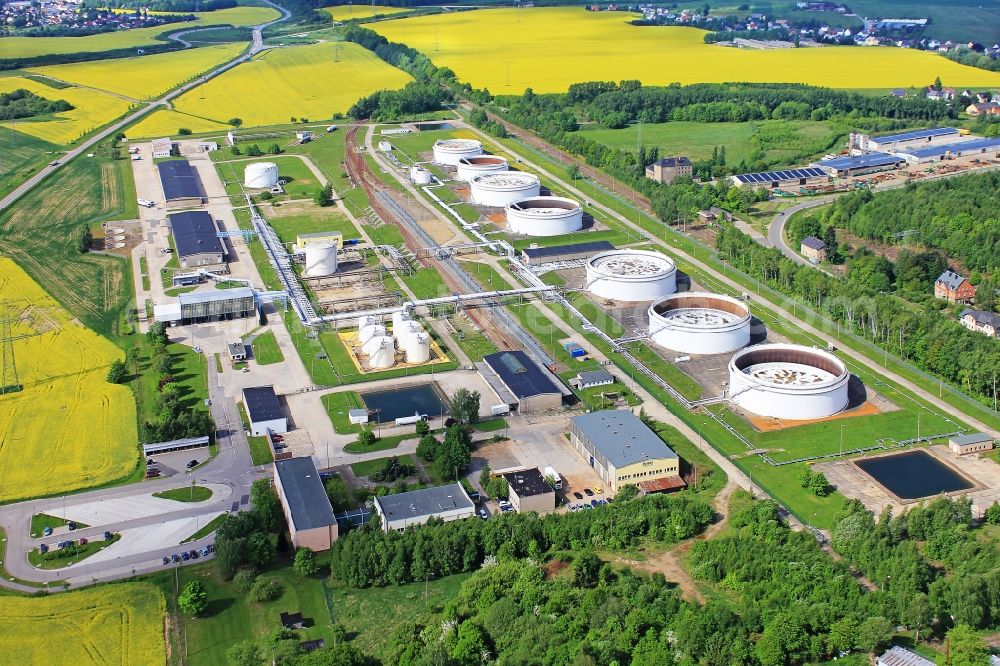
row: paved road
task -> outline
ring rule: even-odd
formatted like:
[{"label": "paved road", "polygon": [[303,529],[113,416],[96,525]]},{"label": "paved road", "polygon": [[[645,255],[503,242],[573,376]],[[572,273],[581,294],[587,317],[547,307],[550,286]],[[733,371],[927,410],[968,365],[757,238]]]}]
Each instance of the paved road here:
[{"label": "paved road", "polygon": [[47,165],[0,201],[0,212],[6,209],[37,186],[46,178],[72,160],[82,154],[89,152],[91,147],[108,137],[115,134],[144,116],[161,107],[168,107],[170,100],[198,86],[243,62],[248,60],[264,49],[261,31],[268,26],[285,20],[291,16],[290,12],[269,0],[262,0],[267,4],[280,12],[281,16],[266,23],[254,26],[252,44],[248,51],[212,71],[177,88],[159,99],[147,103],[143,107],[88,139],[56,161]]},{"label": "paved road", "polygon": [[801,265],[814,266],[786,243],[784,232],[788,219],[794,214],[800,211],[828,204],[837,198],[837,194],[797,204],[778,213],[773,218],[768,231],[768,239],[772,246],[778,248],[784,256]]}]

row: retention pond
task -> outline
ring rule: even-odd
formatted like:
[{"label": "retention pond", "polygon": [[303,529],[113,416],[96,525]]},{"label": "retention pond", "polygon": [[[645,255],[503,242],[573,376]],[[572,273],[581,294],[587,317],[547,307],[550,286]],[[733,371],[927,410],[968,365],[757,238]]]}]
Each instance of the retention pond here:
[{"label": "retention pond", "polygon": [[953,469],[925,451],[915,450],[903,453],[864,459],[854,461],[857,466],[894,495],[903,500],[911,500],[975,488],[973,483]]},{"label": "retention pond", "polygon": [[425,415],[431,418],[441,417],[449,413],[447,401],[436,384],[430,383],[413,386],[359,394],[372,416],[372,420],[385,424],[392,423],[398,418],[419,415]]}]

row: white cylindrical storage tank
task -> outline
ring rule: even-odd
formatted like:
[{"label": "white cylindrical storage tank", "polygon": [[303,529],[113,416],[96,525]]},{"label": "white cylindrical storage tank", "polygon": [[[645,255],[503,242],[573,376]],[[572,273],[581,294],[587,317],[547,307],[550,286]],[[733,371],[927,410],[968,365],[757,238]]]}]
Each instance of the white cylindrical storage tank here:
[{"label": "white cylindrical storage tank", "polygon": [[370,367],[375,368],[383,369],[392,367],[395,363],[395,345],[392,337],[386,336],[378,336],[370,340],[366,346]]},{"label": "white cylindrical storage tank", "polygon": [[503,157],[494,155],[481,155],[473,157],[464,157],[459,160],[457,164],[457,179],[467,181],[480,174],[502,171],[507,171],[509,168],[509,162]]},{"label": "white cylindrical storage tank", "polygon": [[407,340],[413,336],[422,333],[423,331],[421,324],[415,321],[410,320],[408,321],[404,321],[398,329],[394,331],[394,335],[400,347],[404,347]]},{"label": "white cylindrical storage tank", "polygon": [[729,364],[729,384],[728,397],[734,404],[754,414],[782,419],[799,420],[822,418],[836,414],[848,406],[848,388],[850,375],[844,363],[833,354],[816,348],[791,344],[779,343],[757,345],[744,349],[733,356]]},{"label": "white cylindrical storage tank", "polygon": [[505,210],[508,228],[512,233],[533,236],[553,236],[565,234],[583,229],[583,212],[578,202],[568,198],[549,196],[547,197],[534,197],[518,201],[507,206]]},{"label": "white cylindrical storage tank", "polygon": [[474,157],[482,154],[483,150],[481,141],[472,139],[445,139],[436,141],[433,147],[433,161],[439,164],[453,166],[457,165],[462,158]]},{"label": "white cylindrical storage tank", "polygon": [[586,268],[586,281],[587,289],[596,296],[608,299],[622,301],[644,301],[661,299],[676,292],[676,264],[671,258],[659,252],[640,250],[613,250],[595,255],[589,259]]},{"label": "white cylindrical storage tank", "polygon": [[378,337],[386,336],[387,332],[385,326],[381,325],[372,325],[362,328],[359,332],[359,340],[364,350],[366,344],[373,338]]},{"label": "white cylindrical storage tank", "polygon": [[731,352],[749,344],[751,316],[749,308],[740,300],[724,295],[699,292],[685,292],[667,297],[650,305],[648,312],[649,336],[655,343],[668,349],[689,354],[715,354]]},{"label": "white cylindrical storage tank", "polygon": [[306,245],[305,251],[305,267],[303,274],[307,277],[318,277],[332,275],[337,271],[337,243],[330,241],[320,241]]},{"label": "white cylindrical storage tank", "polygon": [[259,162],[247,165],[244,172],[245,174],[244,186],[250,188],[271,188],[278,184],[279,176],[277,164],[270,162]]},{"label": "white cylindrical storage tank", "polygon": [[473,202],[480,205],[495,207],[503,207],[521,200],[533,197],[538,197],[540,193],[540,181],[536,175],[515,171],[501,171],[474,176],[470,181],[471,197]]},{"label": "white cylindrical storage tank", "polygon": [[419,166],[413,166],[410,170],[410,177],[412,182],[417,185],[428,185],[433,181],[429,171]]},{"label": "white cylindrical storage tank", "polygon": [[380,324],[381,322],[379,318],[371,315],[364,315],[359,317],[357,325],[359,330],[367,326]]},{"label": "white cylindrical storage tank", "polygon": [[404,344],[405,358],[407,363],[424,363],[430,360],[430,336],[423,331],[418,333],[414,333],[407,337]]},{"label": "white cylindrical storage tank", "polygon": [[403,323],[409,321],[409,313],[404,310],[392,313],[392,328],[394,336],[398,337],[398,333],[402,330]]}]

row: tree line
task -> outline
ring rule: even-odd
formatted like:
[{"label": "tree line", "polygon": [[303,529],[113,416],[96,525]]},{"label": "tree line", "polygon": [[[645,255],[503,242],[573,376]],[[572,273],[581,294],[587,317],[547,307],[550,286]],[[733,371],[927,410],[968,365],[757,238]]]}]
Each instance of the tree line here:
[{"label": "tree line", "polygon": [[151,325],[146,335],[149,346],[149,370],[156,378],[157,390],[153,410],[156,415],[154,419],[143,424],[146,441],[155,442],[195,437],[208,436],[214,439],[215,427],[212,417],[205,409],[198,408],[197,401],[192,406],[190,396],[185,395],[174,373],[174,361],[167,347],[168,341],[164,325],[160,321]]},{"label": "tree line", "polygon": [[0,120],[6,121],[67,111],[75,108],[65,100],[48,100],[26,89],[21,88],[7,93],[0,94]]}]

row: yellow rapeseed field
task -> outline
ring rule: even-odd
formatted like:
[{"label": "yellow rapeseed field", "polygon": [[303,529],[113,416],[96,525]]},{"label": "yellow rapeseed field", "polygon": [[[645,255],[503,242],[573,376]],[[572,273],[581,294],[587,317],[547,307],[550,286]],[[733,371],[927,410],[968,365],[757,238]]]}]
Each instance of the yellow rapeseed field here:
[{"label": "yellow rapeseed field", "polygon": [[116,666],[161,666],[167,661],[163,628],[166,606],[163,594],[153,584],[130,582],[42,597],[0,596],[0,644],[3,648],[4,662],[10,664],[58,664]]},{"label": "yellow rapeseed field", "polygon": [[126,130],[126,134],[129,139],[154,138],[165,136],[177,136],[179,128],[186,128],[197,134],[216,131],[222,134],[233,128],[227,124],[172,110],[161,109],[153,112]]},{"label": "yellow rapeseed field", "polygon": [[583,81],[637,79],[651,85],[738,81],[753,82],[793,82],[840,88],[882,88],[926,86],[938,76],[949,86],[1000,87],[1000,73],[964,66],[929,52],[887,47],[834,47],[764,50],[735,49],[703,43],[703,30],[680,27],[637,27],[628,23],[635,15],[621,12],[589,12],[580,7],[490,9],[384,21],[369,26],[392,41],[402,42],[423,52],[439,66],[451,67],[461,79],[477,87],[488,87],[493,94],[520,93],[528,86],[539,92],[565,91],[571,83]]},{"label": "yellow rapeseed field", "polygon": [[133,102],[125,98],[100,91],[75,87],[57,89],[24,77],[10,76],[12,77],[0,77],[0,93],[9,92],[20,88],[24,88],[49,100],[63,99],[75,107],[71,110],[39,119],[28,119],[4,122],[5,127],[57,144],[69,143],[90,131],[125,113]]},{"label": "yellow rapeseed field", "polygon": [[216,65],[236,57],[247,45],[240,43],[232,43],[179,51],[120,59],[94,61],[32,68],[27,71],[81,86],[87,86],[141,100],[153,98],[211,69]]},{"label": "yellow rapeseed field", "polygon": [[354,19],[363,19],[378,15],[387,15],[410,11],[411,8],[364,4],[357,4],[355,5],[341,5],[330,7],[324,7],[320,10],[330,14],[336,21],[346,21]]},{"label": "yellow rapeseed field", "polygon": [[[289,122],[291,117],[319,120],[347,110],[359,97],[381,89],[395,89],[403,86],[412,79],[408,74],[387,64],[369,51],[354,43],[326,43],[269,50],[174,100],[174,107],[179,111],[210,120],[225,122],[234,117],[242,118],[244,126],[257,126]],[[137,136],[148,132],[140,126],[131,132]]]},{"label": "yellow rapeseed field", "polygon": [[109,365],[124,355],[118,347],[80,324],[9,258],[0,257],[0,300],[9,300],[10,315],[21,313],[20,322],[13,329],[14,334],[40,333],[14,341],[15,355],[22,391],[0,396],[0,501],[4,502],[91,487],[125,477],[135,468],[138,458],[135,401],[129,388],[105,382]]},{"label": "yellow rapeseed field", "polygon": [[196,13],[197,21],[141,28],[79,37],[5,37],[0,40],[0,58],[23,58],[54,54],[61,54],[85,52],[97,52],[125,48],[140,47],[158,43],[156,36],[165,32],[175,32],[205,25],[223,25],[246,26],[259,24],[277,17],[279,12],[268,7],[255,7],[242,6],[209,12]]}]

